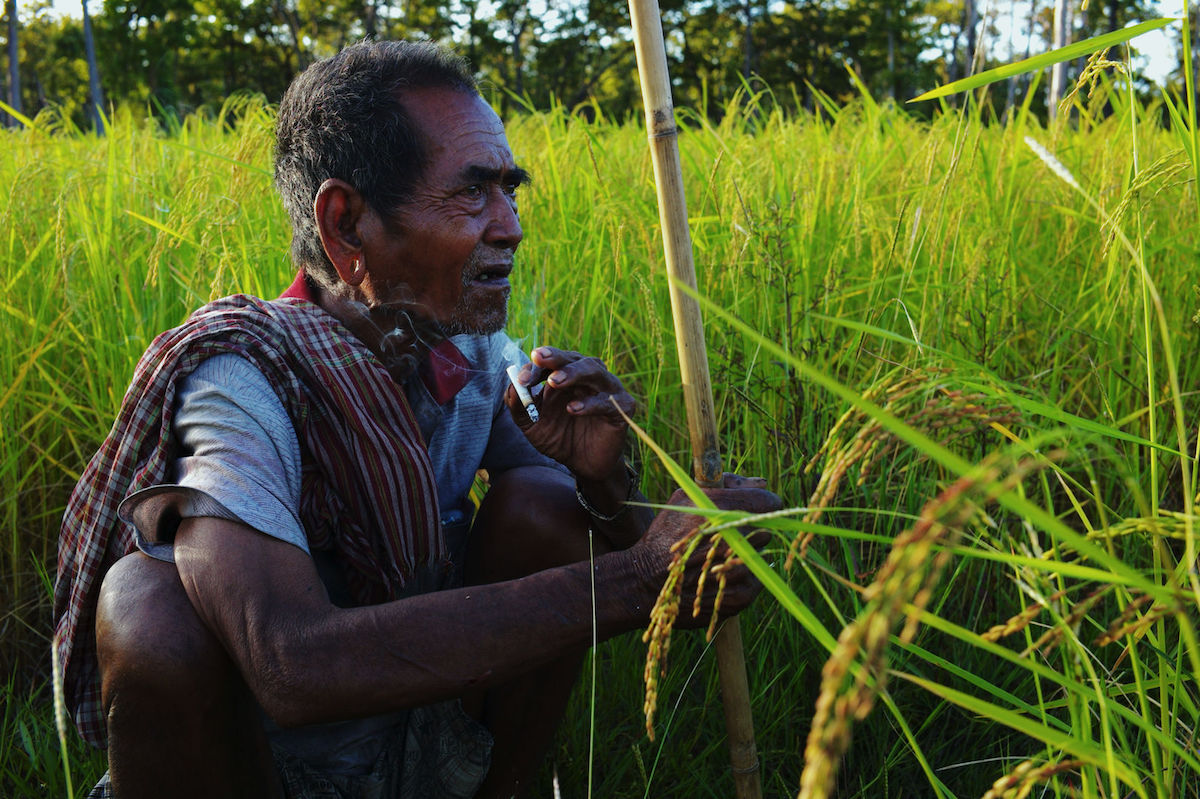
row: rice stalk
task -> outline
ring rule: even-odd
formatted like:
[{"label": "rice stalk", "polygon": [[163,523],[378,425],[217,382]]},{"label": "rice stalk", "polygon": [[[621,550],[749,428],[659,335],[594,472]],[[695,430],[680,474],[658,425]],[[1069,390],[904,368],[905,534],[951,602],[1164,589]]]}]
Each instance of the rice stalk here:
[{"label": "rice stalk", "polygon": [[[924,432],[944,447],[972,433],[998,425],[1009,428],[1021,419],[1014,407],[1004,404],[985,405],[991,399],[979,392],[968,393],[947,386],[954,374],[948,369],[918,367],[892,370],[862,393],[863,399],[881,404],[883,409],[903,421],[908,427]],[[858,408],[851,408],[840,417],[830,430],[824,442],[805,467],[806,474],[822,463],[821,476],[808,501],[804,522],[816,523],[835,500],[846,474],[857,465],[856,485],[861,487],[879,464],[899,451],[902,442],[883,427],[877,418]],[[796,557],[805,557],[815,533],[808,532],[794,537],[785,562],[785,570],[790,570]]]},{"label": "rice stalk", "polygon": [[57,733],[68,799],[74,799],[73,780],[67,738],[69,720],[63,690],[59,649],[59,640],[56,634],[52,642],[51,653],[55,727]]},{"label": "rice stalk", "polygon": [[1038,784],[1049,780],[1061,774],[1077,771],[1083,764],[1081,761],[1071,760],[1044,763],[1039,766],[1034,760],[1026,760],[1021,763],[1009,774],[997,780],[980,799],[1026,799]]},{"label": "rice stalk", "polygon": [[1086,84],[1088,88],[1088,98],[1092,98],[1096,91],[1105,70],[1110,69],[1119,74],[1128,76],[1129,72],[1128,67],[1122,62],[1108,59],[1109,47],[1095,52],[1090,55],[1069,93],[1060,101],[1059,108],[1060,112],[1064,117]]},{"label": "rice stalk", "polygon": [[1115,208],[1102,222],[1101,230],[1105,235],[1099,258],[1106,259],[1118,237],[1120,226],[1125,216],[1145,194],[1155,194],[1166,190],[1175,180],[1178,175],[1190,167],[1186,160],[1180,160],[1181,153],[1170,153],[1159,158],[1144,170],[1139,171]]},{"label": "rice stalk", "polygon": [[667,655],[669,651],[672,631],[678,615],[683,586],[683,578],[688,559],[704,538],[700,527],[696,527],[688,536],[677,541],[672,547],[672,558],[666,578],[650,614],[650,623],[641,640],[648,644],[643,677],[645,689],[644,707],[645,725],[648,738],[654,740],[653,720],[657,709],[659,679],[665,674]]},{"label": "rice stalk", "polygon": [[1045,657],[1050,648],[1059,644],[1067,633],[1075,628],[1087,615],[1095,603],[1108,593],[1111,587],[1104,586],[1095,590],[1083,600],[1073,605],[1068,613],[1062,617],[1060,621],[1051,627],[1026,647],[1021,656],[1027,656],[1034,651],[1039,651]]},{"label": "rice stalk", "polygon": [[1141,608],[1153,600],[1151,596],[1143,594],[1129,603],[1118,617],[1110,623],[1104,633],[1095,639],[1095,646],[1100,647],[1105,646],[1127,637],[1138,638],[1151,626],[1163,619],[1179,613],[1179,609],[1170,607],[1160,603],[1152,604],[1145,614],[1134,620]]},{"label": "rice stalk", "polygon": [[[654,720],[657,710],[659,680],[666,672],[671,635],[678,617],[687,563],[700,546],[707,545],[707,550],[697,575],[693,603],[690,609],[692,618],[700,618],[704,589],[710,580],[717,579],[717,588],[705,636],[706,642],[712,642],[720,620],[720,609],[724,598],[729,570],[737,566],[739,562],[733,550],[727,546],[722,546],[722,540],[716,533],[728,525],[705,522],[671,546],[672,558],[664,584],[650,613],[650,623],[642,636],[642,642],[648,644],[643,675],[645,695],[643,708],[648,738],[654,740]],[[776,514],[757,514],[752,518],[759,520]]]},{"label": "rice stalk", "polygon": [[1003,623],[994,626],[981,635],[984,641],[994,642],[1022,631],[1044,611],[1048,602],[1054,602],[1066,596],[1067,592],[1064,588],[1047,598],[1047,602],[1037,602],[1031,605],[1020,613],[1010,618]]},{"label": "rice stalk", "polygon": [[924,506],[915,524],[897,537],[874,581],[862,593],[864,608],[858,617],[843,629],[833,652],[823,667],[821,685],[805,750],[805,765],[801,777],[799,799],[823,799],[830,795],[841,758],[849,747],[853,723],[865,719],[886,687],[888,650],[892,631],[899,626],[898,640],[903,646],[913,641],[920,617],[928,605],[964,528],[994,498],[1014,488],[1032,469],[1041,467],[1041,463],[1028,458],[1005,469],[1000,458],[994,458],[980,465],[975,473],[960,478]]}]

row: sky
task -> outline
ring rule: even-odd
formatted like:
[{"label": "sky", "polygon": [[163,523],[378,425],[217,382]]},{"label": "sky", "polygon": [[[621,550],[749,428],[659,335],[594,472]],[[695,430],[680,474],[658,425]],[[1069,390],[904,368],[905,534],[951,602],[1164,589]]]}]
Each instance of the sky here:
[{"label": "sky", "polygon": [[[1148,78],[1161,84],[1175,67],[1178,57],[1172,39],[1178,26],[1171,26],[1166,29],[1146,34],[1133,41],[1133,45],[1144,55],[1135,60],[1135,69]],[[1001,32],[995,50],[1007,53],[1010,43],[1016,53],[1024,55],[1028,37],[1028,30],[1011,31],[1010,0],[981,0],[979,5],[981,13],[986,14],[988,5],[995,3],[997,10],[996,22]],[[59,13],[79,17],[82,13],[81,0],[51,0],[52,6]],[[1158,0],[1157,4],[1161,15],[1179,17],[1182,13],[1182,0]],[[1023,0],[1011,0],[1025,7],[1024,15],[1029,15]],[[1031,0],[1043,6],[1052,0]],[[1018,21],[1018,29],[1027,27],[1023,21]],[[1091,0],[1091,2],[1101,2],[1104,0]]]},{"label": "sky", "polygon": [[[1171,71],[1175,66],[1178,55],[1165,32],[1160,29],[1139,39],[1140,48],[1150,55],[1152,70],[1146,71],[1164,75]],[[1183,0],[1167,0],[1158,4],[1158,12],[1165,17],[1180,17],[1183,12]],[[1179,29],[1177,24],[1165,30],[1175,31]]]},{"label": "sky", "polygon": [[[1028,25],[1029,3],[1033,2],[1044,9],[1052,0],[977,0],[980,14],[987,15],[989,5],[996,9],[996,25],[1000,32],[998,38],[993,44],[993,52],[1006,53],[1015,52],[1019,58],[1024,56],[1029,36]],[[1132,41],[1131,45],[1140,52],[1133,65],[1136,72],[1161,84],[1176,67],[1178,56],[1174,42],[1177,37],[1179,28],[1177,23],[1166,28],[1143,35]],[[1165,17],[1179,17],[1182,13],[1182,0],[1157,0],[1156,5],[1160,14]],[[1044,43],[1035,40],[1033,53],[1037,54],[1039,47],[1044,47]],[[1012,9],[1015,1],[1017,18],[1014,32]],[[1117,50],[1110,52],[1110,58],[1118,60]],[[1104,0],[1089,0],[1094,5],[1103,4]],[[1069,0],[1078,10],[1079,4],[1076,0]]]}]

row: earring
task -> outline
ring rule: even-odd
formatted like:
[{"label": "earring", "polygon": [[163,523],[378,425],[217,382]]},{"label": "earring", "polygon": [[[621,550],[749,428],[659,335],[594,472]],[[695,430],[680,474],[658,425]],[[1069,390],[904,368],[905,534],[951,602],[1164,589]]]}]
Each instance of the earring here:
[{"label": "earring", "polygon": [[359,258],[355,258],[352,262],[352,279],[357,281],[364,277],[365,269],[362,262]]}]

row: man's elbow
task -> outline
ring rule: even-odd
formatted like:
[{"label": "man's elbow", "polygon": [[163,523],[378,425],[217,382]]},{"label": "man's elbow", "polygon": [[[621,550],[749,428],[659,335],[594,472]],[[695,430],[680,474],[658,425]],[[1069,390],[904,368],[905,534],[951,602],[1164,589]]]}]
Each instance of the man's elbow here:
[{"label": "man's elbow", "polygon": [[282,640],[260,647],[243,668],[243,677],[263,712],[283,729],[324,722],[333,720],[327,707],[329,674],[322,675],[316,658],[292,641]]}]

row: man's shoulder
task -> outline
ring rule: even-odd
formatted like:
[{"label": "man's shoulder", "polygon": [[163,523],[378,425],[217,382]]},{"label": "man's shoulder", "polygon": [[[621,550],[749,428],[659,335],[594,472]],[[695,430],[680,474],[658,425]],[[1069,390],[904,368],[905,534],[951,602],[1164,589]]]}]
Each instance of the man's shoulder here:
[{"label": "man's shoulder", "polygon": [[141,376],[151,379],[157,374],[186,374],[206,359],[221,353],[241,355],[264,371],[269,365],[280,379],[287,374],[309,374],[339,369],[358,369],[359,365],[371,359],[369,351],[359,343],[332,317],[313,304],[300,300],[266,300],[246,294],[235,294],[215,300],[197,309],[181,324],[158,335],[143,354],[135,371],[134,382],[138,383]]},{"label": "man's shoulder", "polygon": [[264,299],[248,294],[233,294],[212,301],[198,308],[178,327],[164,333],[162,337],[174,340],[182,338],[208,338],[237,333],[247,333],[267,343],[272,342],[280,344],[287,340],[342,340],[349,337],[338,321],[314,303],[304,299],[292,298]]},{"label": "man's shoulder", "polygon": [[308,300],[294,297],[283,297],[270,300],[243,293],[237,293],[213,300],[197,308],[189,317],[188,322],[210,319],[224,319],[235,325],[241,319],[267,318],[319,318],[329,316],[320,307]]}]

